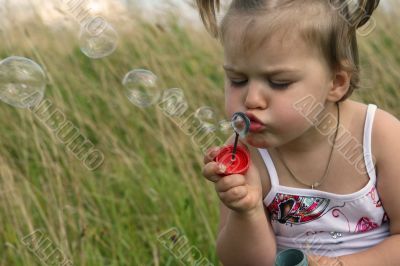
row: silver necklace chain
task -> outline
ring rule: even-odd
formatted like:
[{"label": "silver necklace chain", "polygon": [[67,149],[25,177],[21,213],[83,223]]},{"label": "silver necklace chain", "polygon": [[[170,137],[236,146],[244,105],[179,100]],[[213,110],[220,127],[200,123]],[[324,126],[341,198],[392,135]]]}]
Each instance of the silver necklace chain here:
[{"label": "silver necklace chain", "polygon": [[297,181],[302,184],[311,188],[312,189],[319,187],[324,181],[329,172],[330,167],[332,163],[332,157],[335,146],[336,140],[338,133],[339,126],[340,120],[339,103],[336,103],[337,107],[337,122],[335,134],[331,150],[329,156],[327,166],[322,177],[312,183],[311,185],[304,182],[302,180],[295,176],[295,174],[291,171],[278,148],[276,148],[277,154],[279,158],[292,177]]}]

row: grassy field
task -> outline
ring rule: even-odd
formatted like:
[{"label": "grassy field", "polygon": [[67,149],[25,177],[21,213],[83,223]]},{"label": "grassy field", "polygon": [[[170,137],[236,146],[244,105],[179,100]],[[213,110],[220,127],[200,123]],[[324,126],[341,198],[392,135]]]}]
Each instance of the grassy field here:
[{"label": "grassy field", "polygon": [[[141,109],[130,103],[125,95],[121,80],[128,71],[137,68],[149,69],[159,77],[163,88],[182,88],[189,107],[184,118],[201,106],[213,106],[219,119],[223,119],[223,96],[222,49],[203,31],[178,22],[172,14],[161,24],[149,23],[133,15],[123,21],[116,19],[112,23],[119,35],[118,49],[108,58],[93,61],[81,53],[75,30],[53,31],[42,24],[39,18],[0,32],[0,58],[16,55],[28,57],[42,65],[49,77],[45,98],[53,104],[53,108],[63,113],[96,148],[104,154],[104,163],[94,171],[89,171],[48,126],[45,118],[29,110],[19,109],[0,103],[0,253],[0,265],[50,265],[56,254],[77,265],[191,265],[186,252],[193,253],[195,258],[203,257],[204,266],[207,260],[216,265],[215,242],[218,217],[218,199],[211,184],[201,177],[202,150],[194,144],[192,138],[157,106]],[[352,97],[367,103],[374,103],[400,118],[400,56],[397,50],[400,44],[398,13],[384,14],[377,12],[377,27],[370,35],[359,39],[363,69],[363,88]],[[72,265],[65,259],[63,263],[53,265]],[[221,133],[217,134],[220,139],[227,138]]]}]

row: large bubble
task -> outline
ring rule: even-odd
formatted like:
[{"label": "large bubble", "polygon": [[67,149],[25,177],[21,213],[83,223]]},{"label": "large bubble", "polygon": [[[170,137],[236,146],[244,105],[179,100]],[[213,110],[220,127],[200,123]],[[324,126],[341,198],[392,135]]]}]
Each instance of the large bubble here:
[{"label": "large bubble", "polygon": [[46,77],[44,72],[40,66],[35,62],[27,58],[16,56],[12,56],[0,61],[0,100],[12,106],[20,108],[28,108],[36,106],[43,98],[46,85]]},{"label": "large bubble", "polygon": [[125,92],[128,98],[132,103],[138,107],[142,108],[146,108],[156,103],[160,96],[160,88],[157,76],[149,70],[141,69],[136,69],[127,73],[123,79],[122,83],[125,89]]},{"label": "large bubble", "polygon": [[201,121],[202,126],[203,130],[210,132],[216,131],[217,127],[216,126],[217,122],[215,112],[212,108],[207,106],[203,106],[196,110],[195,115],[195,117]]},{"label": "large bubble", "polygon": [[82,26],[81,29],[79,38],[81,51],[90,58],[95,59],[99,59],[107,56],[113,53],[117,47],[118,39],[118,34],[111,25],[103,20],[92,20],[92,21]]},{"label": "large bubble", "polygon": [[239,134],[240,137],[244,138],[247,134],[249,130],[250,126],[250,120],[247,116],[247,115],[241,112],[237,112],[233,115],[232,120],[232,126],[236,133]]}]

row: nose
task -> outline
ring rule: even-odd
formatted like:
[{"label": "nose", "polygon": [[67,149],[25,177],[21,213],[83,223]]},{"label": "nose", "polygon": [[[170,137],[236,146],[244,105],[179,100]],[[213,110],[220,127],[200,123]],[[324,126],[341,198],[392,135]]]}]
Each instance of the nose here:
[{"label": "nose", "polygon": [[247,109],[265,109],[267,106],[267,104],[266,89],[262,83],[263,82],[256,81],[252,81],[248,83],[247,93],[245,97],[245,100],[244,104]]}]

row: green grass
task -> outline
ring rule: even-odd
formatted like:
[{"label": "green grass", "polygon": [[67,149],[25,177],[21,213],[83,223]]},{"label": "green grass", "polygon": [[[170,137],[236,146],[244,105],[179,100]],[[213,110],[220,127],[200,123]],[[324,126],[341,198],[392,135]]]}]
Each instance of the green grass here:
[{"label": "green grass", "polygon": [[[161,27],[137,18],[130,18],[128,23],[112,22],[120,37],[118,49],[110,56],[101,60],[91,60],[80,53],[75,31],[52,32],[37,20],[33,23],[18,25],[10,32],[2,31],[4,42],[0,42],[0,56],[20,55],[33,59],[45,68],[49,80],[45,96],[104,154],[105,160],[100,168],[92,172],[87,170],[34,113],[0,103],[0,242],[3,246],[0,250],[0,265],[40,265],[40,261],[20,240],[39,228],[75,265],[181,265],[157,238],[160,234],[175,227],[209,260],[216,265],[215,241],[218,218],[218,199],[211,184],[201,177],[202,152],[181,129],[158,108],[138,109],[125,96],[121,81],[125,73],[135,68],[148,68],[160,78],[163,88],[182,88],[189,107],[186,116],[201,106],[212,106],[223,120],[223,74],[221,70],[222,50],[204,31],[180,24],[172,17]],[[370,36],[360,39],[365,88],[352,97],[361,101],[374,103],[400,118],[399,89],[400,58],[396,49],[400,45],[399,26],[394,16],[386,16],[377,13],[378,27]]]}]

